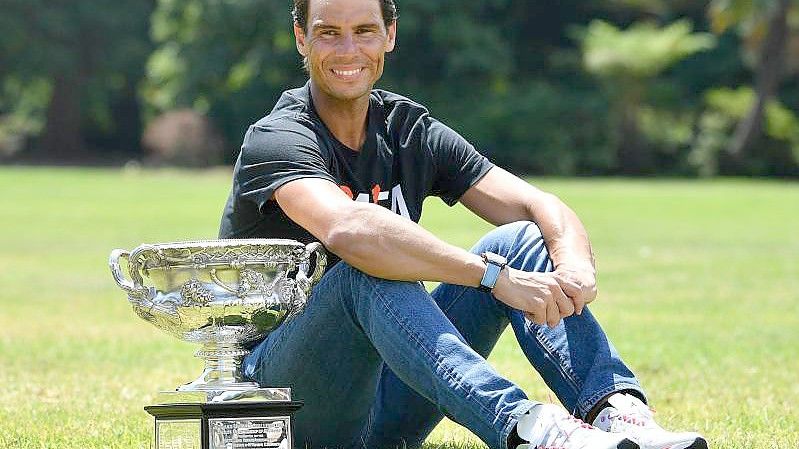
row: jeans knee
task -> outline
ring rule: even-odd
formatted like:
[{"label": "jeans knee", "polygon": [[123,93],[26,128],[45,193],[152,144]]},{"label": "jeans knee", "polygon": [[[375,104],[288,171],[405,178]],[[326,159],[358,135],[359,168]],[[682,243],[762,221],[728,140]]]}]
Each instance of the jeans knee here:
[{"label": "jeans knee", "polygon": [[517,221],[496,227],[484,236],[473,248],[473,252],[489,251],[508,256],[516,249],[521,246],[526,242],[542,240],[542,236],[539,228],[533,221]]},{"label": "jeans knee", "polygon": [[536,223],[528,220],[522,220],[502,225],[496,228],[496,232],[502,235],[518,240],[524,239],[528,240],[533,239],[538,239],[542,237],[540,229]]},{"label": "jeans knee", "polygon": [[477,253],[488,251],[502,255],[509,259],[510,266],[527,271],[551,271],[552,267],[540,228],[533,221],[517,221],[497,227],[485,236],[472,248],[472,252]]}]

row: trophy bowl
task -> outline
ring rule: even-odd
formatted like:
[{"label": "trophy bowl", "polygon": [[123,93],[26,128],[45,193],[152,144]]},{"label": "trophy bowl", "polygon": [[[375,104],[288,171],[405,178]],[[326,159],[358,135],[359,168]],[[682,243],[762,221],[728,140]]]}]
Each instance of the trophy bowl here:
[{"label": "trophy bowl", "polygon": [[[296,241],[280,239],[239,239],[143,244],[130,251],[118,249],[111,253],[109,263],[114,280],[125,291],[136,314],[144,320],[182,340],[203,345],[195,355],[205,361],[205,370],[199,378],[178,388],[177,392],[198,393],[207,400],[262,399],[286,400],[290,394],[279,389],[260,389],[255,382],[245,382],[239,369],[251,343],[265,337],[287,319],[304,308],[312,287],[324,274],[327,259],[322,245],[316,242],[306,245]],[[126,262],[127,274],[123,270],[122,261]]]}]

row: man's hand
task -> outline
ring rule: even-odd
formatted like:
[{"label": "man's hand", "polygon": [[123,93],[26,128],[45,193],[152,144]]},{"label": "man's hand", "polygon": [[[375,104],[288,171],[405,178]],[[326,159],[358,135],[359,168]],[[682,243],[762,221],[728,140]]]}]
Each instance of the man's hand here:
[{"label": "man's hand", "polygon": [[572,315],[575,311],[573,302],[561,286],[554,273],[527,272],[514,269],[506,266],[502,271],[492,292],[496,298],[513,308],[522,311],[529,320],[540,325],[546,324],[552,327],[557,326],[562,318]]},{"label": "man's hand", "polygon": [[[468,208],[484,219],[496,225],[500,225],[516,221],[527,220],[534,222],[538,226],[545,241],[550,257],[556,268],[554,272],[546,275],[555,280],[560,289],[570,300],[574,308],[574,313],[580,314],[586,304],[594,300],[596,296],[596,280],[591,247],[586,230],[575,213],[557,197],[542,191],[498,167],[494,167],[461,197],[461,202]],[[539,295],[534,298],[546,298]]]},{"label": "man's hand", "polygon": [[560,287],[573,304],[575,314],[580,315],[585,305],[593,301],[597,295],[596,277],[594,268],[589,264],[571,264],[565,263],[558,266],[554,272],[554,277]]}]

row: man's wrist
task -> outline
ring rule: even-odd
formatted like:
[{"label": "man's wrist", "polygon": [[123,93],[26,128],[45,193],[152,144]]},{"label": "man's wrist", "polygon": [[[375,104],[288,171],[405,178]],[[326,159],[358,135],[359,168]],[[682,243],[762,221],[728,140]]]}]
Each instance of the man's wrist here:
[{"label": "man's wrist", "polygon": [[557,260],[553,260],[556,270],[561,269],[587,271],[596,274],[596,270],[593,257],[589,258],[574,256],[570,257],[564,258],[557,258]]},{"label": "man's wrist", "polygon": [[486,267],[480,283],[479,289],[490,293],[496,285],[502,271],[507,264],[507,259],[503,256],[489,252],[485,252],[480,255],[486,265]]}]

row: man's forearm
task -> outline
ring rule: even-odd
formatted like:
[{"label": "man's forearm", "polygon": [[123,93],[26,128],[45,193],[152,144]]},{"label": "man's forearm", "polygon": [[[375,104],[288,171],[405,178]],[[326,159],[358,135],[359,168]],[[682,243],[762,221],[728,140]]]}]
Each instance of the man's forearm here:
[{"label": "man's forearm", "polygon": [[577,216],[568,206],[555,196],[547,193],[541,193],[535,204],[528,205],[528,213],[530,217],[540,228],[552,260],[556,268],[564,264],[575,265],[581,268],[588,267],[595,271],[595,262],[589,238],[585,228]]},{"label": "man's forearm", "polygon": [[420,280],[435,281],[468,286],[478,286],[486,266],[480,257],[462,249],[444,242],[417,224],[393,213],[382,207],[364,203],[353,203],[352,208],[340,217],[323,240],[327,247],[349,264],[373,276],[395,280],[415,281]]}]

